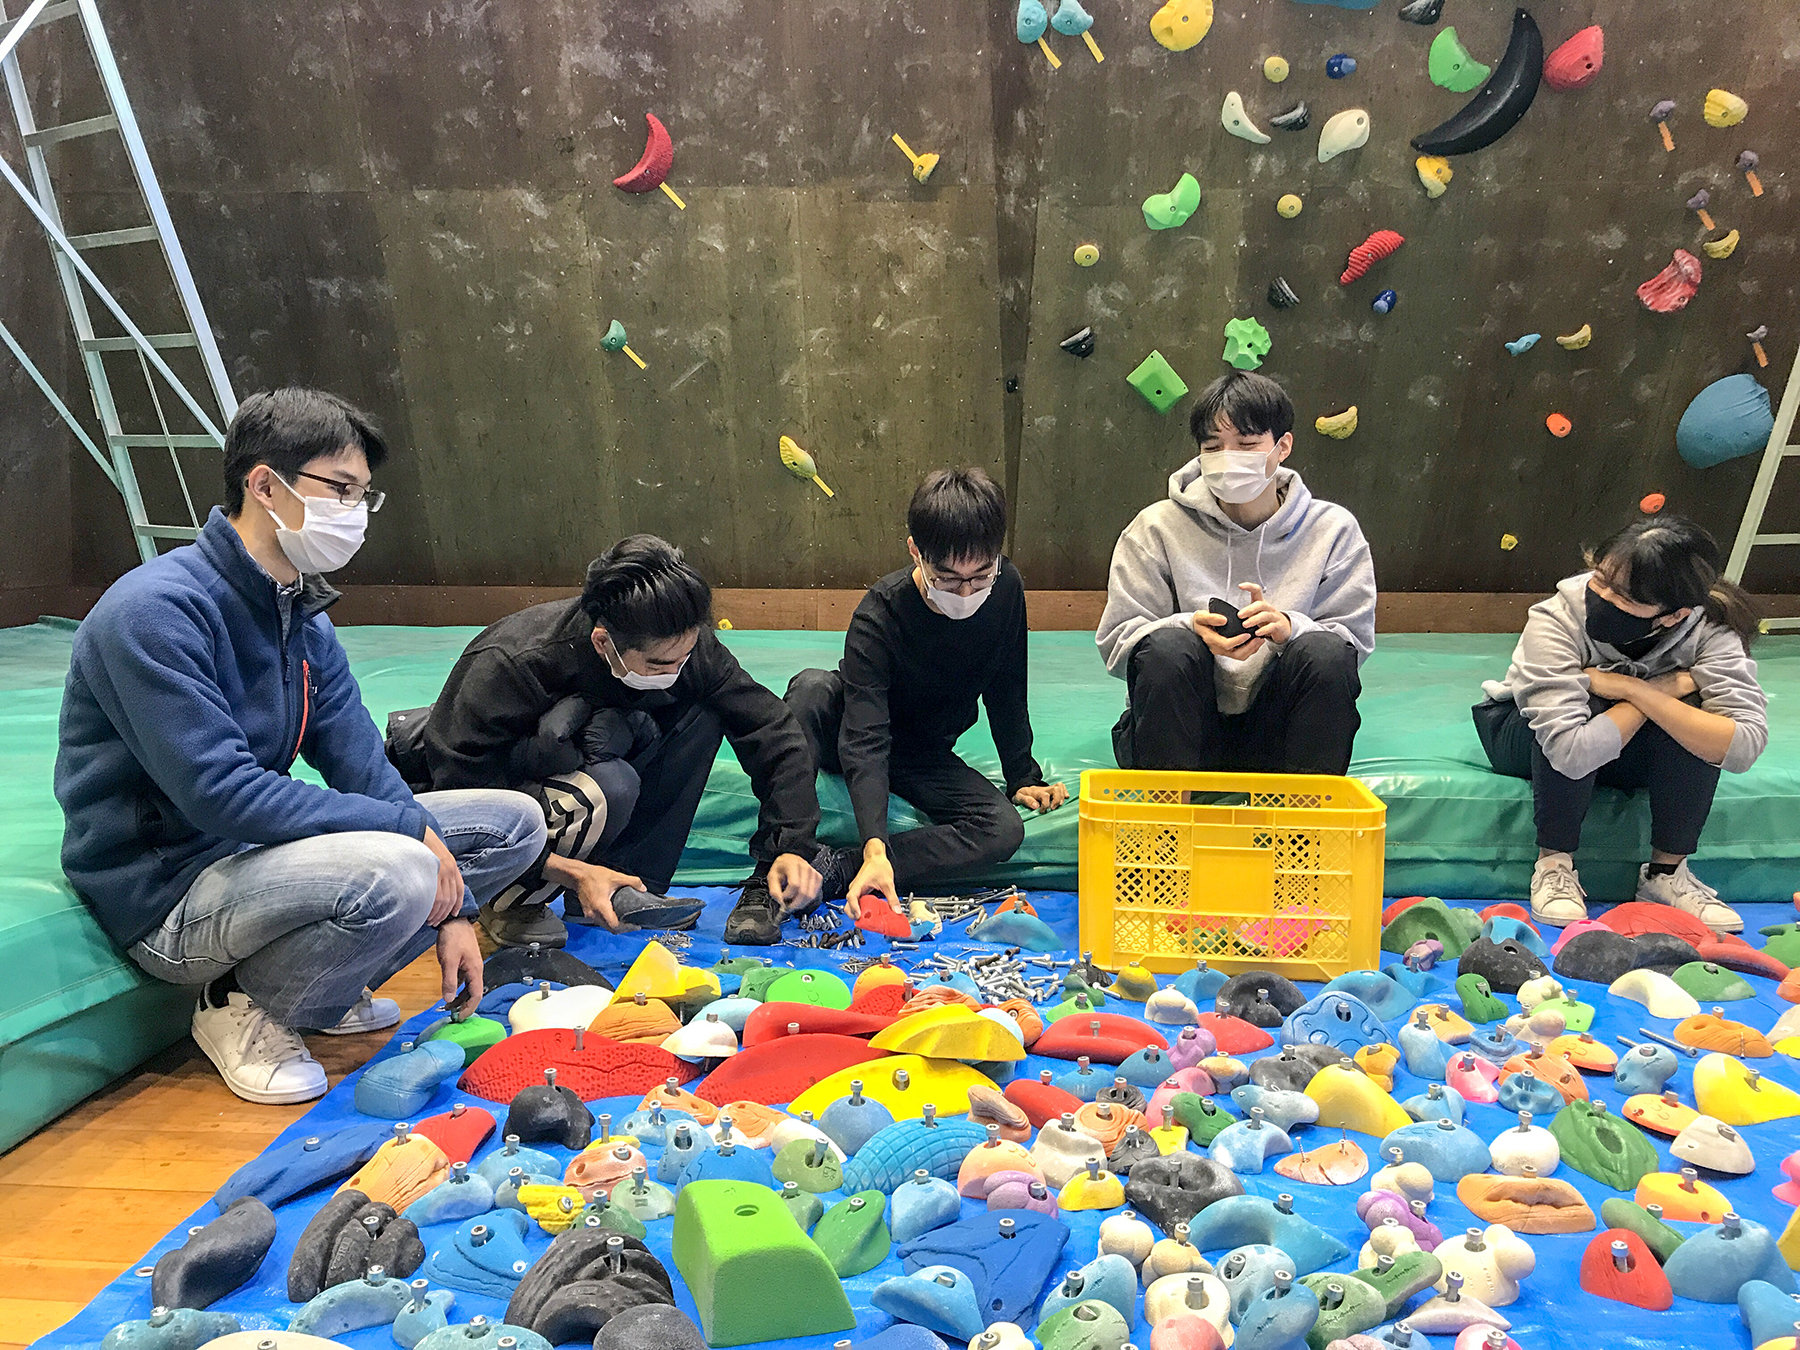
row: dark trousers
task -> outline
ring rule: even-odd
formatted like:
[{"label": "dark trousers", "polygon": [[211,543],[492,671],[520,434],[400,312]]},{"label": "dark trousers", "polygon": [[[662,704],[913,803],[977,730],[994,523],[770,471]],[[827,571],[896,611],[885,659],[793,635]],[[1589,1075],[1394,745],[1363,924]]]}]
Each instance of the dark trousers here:
[{"label": "dark trousers", "polygon": [[[1493,768],[1500,773],[1532,782],[1538,847],[1572,854],[1579,848],[1582,826],[1597,785],[1633,791],[1648,789],[1651,814],[1651,843],[1654,850],[1685,857],[1694,853],[1711,808],[1721,770],[1685,749],[1657,724],[1648,721],[1625,745],[1619,757],[1583,778],[1569,778],[1550,765],[1526,719],[1512,700],[1489,700],[1473,708],[1476,729]],[[1591,710],[1598,716],[1611,705],[1605,700],[1591,699]]]},{"label": "dark trousers", "polygon": [[1128,769],[1347,774],[1360,721],[1357,702],[1361,689],[1354,647],[1335,634],[1315,629],[1289,642],[1269,670],[1246,712],[1228,716],[1217,709],[1214,656],[1191,627],[1167,627],[1152,631],[1133,647],[1127,665],[1128,705],[1112,731],[1117,764]]},{"label": "dark trousers", "polygon": [[[1024,827],[1018,810],[994,783],[949,750],[926,754],[891,753],[888,767],[890,789],[933,823],[895,835],[887,841],[897,889],[904,893],[924,885],[959,879],[979,879],[984,871],[1012,857],[1024,840]],[[838,672],[808,669],[794,676],[784,697],[811,742],[818,766],[828,773],[842,773],[837,743],[844,706],[844,684]]]},{"label": "dark trousers", "polygon": [[[724,734],[722,724],[714,713],[696,705],[683,713],[662,735],[627,759],[614,758],[582,766],[581,770],[548,778],[530,788],[543,806],[549,832],[546,851],[640,877],[649,891],[665,894],[671,883]],[[550,901],[561,887],[543,877],[540,862],[494,899],[496,909]]]}]

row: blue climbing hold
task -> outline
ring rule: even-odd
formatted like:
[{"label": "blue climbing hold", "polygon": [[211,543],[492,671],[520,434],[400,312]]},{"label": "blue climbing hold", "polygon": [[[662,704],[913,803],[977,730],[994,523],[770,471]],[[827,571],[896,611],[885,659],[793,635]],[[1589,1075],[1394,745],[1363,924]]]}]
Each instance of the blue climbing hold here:
[{"label": "blue climbing hold", "polygon": [[1138,1272],[1124,1255],[1108,1252],[1071,1273],[1044,1295],[1038,1321],[1044,1322],[1063,1308],[1083,1301],[1098,1300],[1115,1308],[1130,1326],[1136,1316],[1138,1297]]},{"label": "blue climbing hold", "polygon": [[1220,990],[1229,978],[1225,972],[1211,968],[1204,962],[1199,962],[1195,968],[1176,977],[1171,987],[1183,994],[1204,1010],[1214,1002]]},{"label": "blue climbing hold", "polygon": [[427,1278],[441,1285],[502,1300],[510,1300],[513,1291],[534,1260],[523,1239],[536,1225],[520,1210],[498,1210],[460,1224],[448,1239],[432,1247],[422,1269]]},{"label": "blue climbing hold", "polygon": [[1357,63],[1355,59],[1347,54],[1339,53],[1329,58],[1326,64],[1326,70],[1329,78],[1336,80],[1344,78],[1354,73],[1357,68]]},{"label": "blue climbing hold", "polygon": [[1481,934],[1497,945],[1510,940],[1532,952],[1548,967],[1553,963],[1554,959],[1549,947],[1531,925],[1515,917],[1502,915],[1497,915],[1485,921]]},{"label": "blue climbing hold", "polygon": [[168,1318],[158,1323],[143,1318],[121,1322],[111,1328],[100,1342],[101,1350],[193,1350],[213,1340],[243,1330],[238,1319],[229,1313],[186,1308],[164,1310]]},{"label": "blue climbing hold", "polygon": [[1340,992],[1350,994],[1362,1002],[1383,1023],[1396,1019],[1412,1007],[1416,996],[1394,978],[1394,968],[1382,970],[1357,970],[1338,976],[1325,985],[1323,992]]},{"label": "blue climbing hold", "polygon": [[1254,1108],[1261,1108],[1267,1122],[1282,1130],[1290,1130],[1293,1126],[1316,1123],[1320,1113],[1319,1103],[1302,1092],[1268,1087],[1252,1083],[1237,1087],[1230,1092],[1231,1099],[1247,1117]]},{"label": "blue climbing hold", "polygon": [[1735,1303],[1744,1284],[1761,1280],[1792,1296],[1796,1291],[1794,1275],[1785,1262],[1769,1229],[1750,1220],[1738,1219],[1734,1230],[1724,1223],[1690,1235],[1664,1263],[1664,1272],[1675,1295],[1709,1303]]},{"label": "blue climbing hold", "polygon": [[1317,1272],[1349,1255],[1352,1249],[1339,1238],[1296,1213],[1281,1209],[1276,1202],[1264,1197],[1243,1194],[1223,1197],[1204,1208],[1189,1221],[1189,1242],[1201,1251],[1217,1251],[1248,1245],[1261,1244],[1280,1248],[1291,1256],[1296,1277]]},{"label": "blue climbing hold", "polygon": [[965,1117],[953,1117],[928,1125],[922,1120],[906,1120],[887,1127],[875,1134],[844,1164],[842,1191],[847,1194],[865,1190],[879,1190],[889,1194],[922,1167],[932,1175],[954,1180],[964,1156],[987,1139],[985,1126]]},{"label": "blue climbing hold", "polygon": [[1237,1350],[1302,1350],[1307,1344],[1306,1338],[1319,1318],[1320,1306],[1317,1294],[1305,1285],[1296,1283],[1285,1289],[1273,1288],[1266,1290],[1250,1304],[1239,1324],[1234,1345]]},{"label": "blue climbing hold", "polygon": [[926,1266],[912,1274],[892,1277],[877,1285],[869,1299],[874,1307],[901,1321],[913,1323],[962,1341],[968,1341],[980,1335],[986,1323],[974,1284],[966,1273],[949,1266]]},{"label": "blue climbing hold", "polygon": [[1397,293],[1392,289],[1385,289],[1378,293],[1371,303],[1371,308],[1375,313],[1385,315],[1391,312],[1397,303]]},{"label": "blue climbing hold", "polygon": [[1153,1046],[1136,1051],[1124,1059],[1116,1066],[1115,1076],[1125,1078],[1127,1082],[1139,1088],[1154,1089],[1167,1080],[1174,1071],[1174,1067],[1166,1050]]},{"label": "blue climbing hold", "polygon": [[1521,355],[1533,348],[1541,339],[1541,333],[1530,333],[1504,344],[1509,353],[1515,356]]},{"label": "blue climbing hold", "polygon": [[465,1173],[440,1183],[406,1208],[404,1216],[418,1226],[460,1220],[495,1208],[494,1187],[478,1173]]},{"label": "blue climbing hold", "polygon": [[1402,1108],[1418,1122],[1446,1119],[1460,1125],[1464,1119],[1466,1102],[1460,1093],[1442,1084],[1433,1083],[1427,1091],[1410,1097],[1401,1103]]},{"label": "blue climbing hold", "polygon": [[841,1098],[829,1104],[817,1122],[820,1129],[848,1156],[857,1153],[870,1138],[895,1123],[892,1113],[879,1101],[854,1093],[851,1097]]},{"label": "blue climbing hold", "polygon": [[378,1122],[355,1122],[329,1134],[303,1137],[275,1147],[238,1169],[217,1191],[212,1199],[221,1213],[238,1199],[251,1195],[274,1207],[317,1186],[347,1176],[368,1160],[379,1146],[393,1136],[390,1127]]},{"label": "blue climbing hold", "polygon": [[1676,447],[1681,458],[1694,467],[1703,468],[1764,450],[1775,423],[1769,391],[1747,372],[1718,379],[1699,392],[1683,413],[1676,430]]},{"label": "blue climbing hold", "polygon": [[1294,1271],[1293,1257],[1278,1247],[1262,1243],[1250,1243],[1233,1248],[1218,1263],[1215,1271],[1226,1289],[1230,1300],[1230,1321],[1239,1322],[1252,1303],[1265,1291],[1274,1287],[1276,1271]]},{"label": "blue climbing hold", "polygon": [[1613,1077],[1614,1086],[1625,1094],[1660,1094],[1668,1080],[1677,1073],[1678,1063],[1675,1053],[1665,1046],[1644,1042],[1620,1055]]},{"label": "blue climbing hold", "polygon": [[[394,1340],[403,1350],[411,1350],[427,1335],[448,1325],[448,1315],[455,1298],[454,1292],[446,1289],[428,1290],[422,1301],[415,1299],[394,1318],[391,1333]],[[422,1279],[415,1284],[425,1283]]]},{"label": "blue climbing hold", "polygon": [[1052,1085],[1086,1102],[1094,1102],[1101,1091],[1113,1085],[1113,1074],[1099,1071],[1090,1065],[1079,1065],[1054,1078]]},{"label": "blue climbing hold", "polygon": [[374,1061],[365,1068],[357,1081],[353,1097],[354,1108],[362,1114],[396,1120],[415,1118],[444,1082],[460,1075],[464,1067],[464,1053],[460,1046],[444,1040],[425,1041],[412,1050]]},{"label": "blue climbing hold", "polygon": [[1389,1323],[1378,1327],[1367,1334],[1386,1345],[1394,1347],[1394,1350],[1434,1350],[1431,1341],[1425,1334],[1409,1327],[1410,1336],[1404,1335],[1397,1330],[1398,1323]]},{"label": "blue climbing hold", "polygon": [[527,1328],[502,1322],[489,1322],[484,1327],[471,1323],[445,1327],[431,1333],[418,1342],[414,1350],[498,1350],[504,1340],[511,1350],[554,1350],[550,1342],[542,1335]]},{"label": "blue climbing hold", "polygon": [[762,1005],[760,1000],[745,998],[723,996],[704,1006],[691,1020],[704,1021],[707,1015],[714,1015],[722,1023],[730,1027],[733,1032],[741,1037],[748,1015]]},{"label": "blue climbing hold", "polygon": [[905,1269],[913,1272],[929,1266],[948,1266],[964,1272],[975,1284],[981,1305],[990,1320],[1022,1321],[1056,1267],[1071,1230],[1057,1216],[1022,1210],[991,1211],[930,1232],[898,1249]]},{"label": "blue climbing hold", "polygon": [[1503,1024],[1496,1022],[1490,1027],[1475,1033],[1466,1044],[1466,1048],[1492,1063],[1502,1065],[1514,1057],[1527,1052],[1530,1048],[1525,1042],[1505,1031]]},{"label": "blue climbing hold", "polygon": [[1498,1085],[1498,1106],[1510,1111],[1530,1110],[1534,1115],[1549,1116],[1560,1110],[1565,1102],[1560,1092],[1547,1081],[1525,1072],[1514,1072],[1505,1076]]},{"label": "blue climbing hold", "polygon": [[1356,995],[1338,990],[1328,990],[1322,992],[1288,1015],[1281,1026],[1281,1040],[1284,1045],[1324,1045],[1352,1054],[1368,1045],[1389,1043],[1391,1039],[1375,1012]]},{"label": "blue climbing hold", "polygon": [[683,1166],[677,1185],[684,1187],[696,1181],[735,1181],[753,1183],[778,1192],[780,1187],[773,1177],[767,1150],[750,1148],[735,1144],[726,1144],[700,1151]]},{"label": "blue climbing hold", "polygon": [[560,1177],[564,1167],[554,1157],[540,1150],[515,1144],[504,1144],[501,1149],[494,1151],[474,1169],[476,1174],[486,1181],[497,1192],[513,1167],[522,1168],[526,1174]]},{"label": "blue climbing hold", "polygon": [[969,936],[981,942],[1016,947],[1038,953],[1060,952],[1065,945],[1053,928],[1038,916],[1019,910],[1010,910],[969,926]]},{"label": "blue climbing hold", "polygon": [[1444,981],[1427,970],[1413,968],[1404,964],[1391,964],[1382,968],[1383,972],[1411,994],[1416,1000],[1447,986]]},{"label": "blue climbing hold", "polygon": [[896,1322],[885,1330],[858,1342],[859,1350],[951,1350],[946,1342],[935,1333],[924,1327],[902,1322]]},{"label": "blue climbing hold", "polygon": [[1227,1127],[1215,1136],[1209,1148],[1209,1154],[1214,1161],[1241,1175],[1254,1175],[1262,1173],[1266,1159],[1293,1151],[1293,1143],[1286,1131],[1266,1122],[1242,1120]]},{"label": "blue climbing hold", "polygon": [[1440,1081],[1445,1079],[1452,1048],[1435,1034],[1422,1013],[1401,1027],[1396,1037],[1407,1071],[1416,1077]]},{"label": "blue climbing hold", "polygon": [[391,1277],[351,1279],[324,1289],[302,1307],[288,1325],[291,1332],[327,1338],[366,1328],[390,1324],[412,1300],[412,1291],[405,1281]]},{"label": "blue climbing hold", "polygon": [[682,1181],[683,1174],[689,1163],[702,1154],[716,1148],[714,1142],[704,1129],[696,1125],[685,1128],[678,1125],[671,1129],[665,1150],[657,1165],[656,1180],[667,1185],[674,1185]]},{"label": "blue climbing hold", "polygon": [[892,1241],[896,1243],[909,1242],[927,1232],[957,1221],[961,1211],[961,1197],[955,1184],[947,1179],[928,1175],[914,1177],[894,1189],[889,1199],[887,1224]]},{"label": "blue climbing hold", "polygon": [[[1487,1145],[1472,1130],[1445,1120],[1417,1122],[1396,1129],[1383,1139],[1379,1149],[1380,1156],[1396,1162],[1417,1162],[1426,1167],[1437,1181],[1455,1184],[1465,1175],[1486,1171],[1491,1161]],[[1396,1160],[1391,1151],[1397,1147],[1402,1155]]]},{"label": "blue climbing hold", "polygon": [[618,1127],[619,1134],[636,1137],[642,1145],[666,1146],[671,1129],[678,1123],[685,1123],[692,1129],[700,1129],[697,1119],[687,1112],[655,1106],[650,1108],[637,1110],[624,1117]]},{"label": "blue climbing hold", "polygon": [[1794,1323],[1800,1315],[1791,1292],[1767,1280],[1753,1279],[1739,1287],[1736,1300],[1740,1316],[1750,1332],[1750,1345],[1760,1346],[1793,1334]]}]

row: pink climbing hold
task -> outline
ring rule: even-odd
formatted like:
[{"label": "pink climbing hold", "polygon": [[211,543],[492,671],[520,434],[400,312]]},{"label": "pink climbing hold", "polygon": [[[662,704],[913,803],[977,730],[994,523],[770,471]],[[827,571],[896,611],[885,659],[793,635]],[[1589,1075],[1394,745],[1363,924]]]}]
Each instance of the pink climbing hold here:
[{"label": "pink climbing hold", "polygon": [[1542,80],[1554,90],[1566,92],[1582,89],[1598,77],[1604,61],[1604,31],[1597,25],[1581,30],[1557,47],[1545,60]]},{"label": "pink climbing hold", "polygon": [[1795,1152],[1784,1159],[1780,1165],[1780,1170],[1789,1179],[1772,1189],[1773,1196],[1784,1203],[1791,1205],[1800,1205],[1800,1152]]},{"label": "pink climbing hold", "polygon": [[1390,256],[1404,244],[1404,237],[1393,230],[1378,230],[1370,235],[1365,241],[1349,253],[1346,268],[1340,277],[1340,285],[1348,285],[1365,275],[1375,262]]},{"label": "pink climbing hold", "polygon": [[1677,248],[1669,265],[1658,275],[1638,287],[1636,294],[1646,308],[1659,313],[1673,313],[1683,309],[1697,292],[1702,276],[1702,269],[1699,260],[1687,250]]}]

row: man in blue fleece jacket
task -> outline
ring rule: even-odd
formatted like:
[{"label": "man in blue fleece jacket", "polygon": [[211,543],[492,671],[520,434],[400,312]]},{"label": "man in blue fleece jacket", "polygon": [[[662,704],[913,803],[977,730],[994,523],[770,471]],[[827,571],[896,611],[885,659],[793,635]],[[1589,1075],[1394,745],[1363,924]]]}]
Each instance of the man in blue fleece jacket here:
[{"label": "man in blue fleece jacket", "polygon": [[[471,919],[478,908],[536,860],[546,841],[541,808],[515,791],[477,790],[413,795],[391,765],[325,610],[338,595],[321,577],[350,560],[384,495],[369,486],[388,449],[368,417],[333,395],[288,388],[247,398],[228,427],[224,457],[225,509],[214,508],[197,540],[133,570],[108,589],[76,633],[62,709],[54,788],[65,813],[63,869],[105,931],[152,977],[201,988],[191,1032],[236,1095],[255,1102],[296,1103],[322,1095],[327,1081],[297,1029],[348,1035],[394,1025],[398,1006],[368,993],[435,943],[447,1000],[466,982],[471,1000],[480,999],[482,960]],[[317,787],[289,775],[302,755],[328,785]]]}]

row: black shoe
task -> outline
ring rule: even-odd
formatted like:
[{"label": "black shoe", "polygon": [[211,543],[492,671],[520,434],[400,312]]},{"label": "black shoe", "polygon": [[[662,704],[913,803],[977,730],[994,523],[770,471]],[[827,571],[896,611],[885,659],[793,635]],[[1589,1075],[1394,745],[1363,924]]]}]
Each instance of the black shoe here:
[{"label": "black shoe", "polygon": [[861,850],[853,847],[821,846],[812,864],[822,877],[821,901],[843,900],[861,864]]},{"label": "black shoe", "polygon": [[[665,896],[627,886],[615,889],[612,899],[614,911],[619,920],[638,929],[663,929],[680,931],[694,928],[704,908],[704,902],[694,898]],[[596,922],[583,916],[578,922]]]},{"label": "black shoe", "polygon": [[490,903],[481,907],[478,917],[479,925],[497,945],[504,947],[528,947],[535,942],[544,948],[561,948],[567,944],[567,930],[562,920],[543,904],[521,905],[505,910],[495,910]]},{"label": "black shoe", "polygon": [[781,913],[779,904],[770,893],[765,878],[757,877],[746,883],[737,903],[728,916],[723,929],[723,942],[728,945],[777,945],[781,940]]}]

